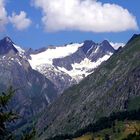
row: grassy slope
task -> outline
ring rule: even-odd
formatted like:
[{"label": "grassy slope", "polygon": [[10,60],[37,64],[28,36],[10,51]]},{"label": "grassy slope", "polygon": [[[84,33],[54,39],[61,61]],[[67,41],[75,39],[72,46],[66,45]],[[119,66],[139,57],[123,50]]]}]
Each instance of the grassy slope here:
[{"label": "grassy slope", "polygon": [[[49,106],[47,110],[39,120],[37,126],[41,130],[42,128],[44,131],[43,135],[39,138],[44,139],[47,137],[50,137],[55,135],[68,133],[68,132],[72,133],[75,131],[84,127],[90,123],[98,119],[103,116],[108,116],[112,112],[122,110],[124,109],[124,103],[129,97],[131,98],[140,96],[140,87],[136,78],[135,80],[135,75],[139,74],[140,62],[139,60],[140,56],[140,35],[130,42],[119,52],[113,55],[107,62],[103,63],[100,67],[95,70],[95,72],[86,78],[79,84],[70,88],[59,98],[53,104]],[[130,101],[129,106],[134,109],[136,105]],[[47,129],[43,129],[48,126]],[[139,81],[139,77],[138,78]]]},{"label": "grassy slope", "polygon": [[113,128],[107,129],[105,129],[96,133],[89,133],[77,138],[72,139],[75,140],[94,140],[92,139],[97,140],[104,140],[105,135],[108,134],[110,136],[110,140],[122,140],[122,139],[127,137],[128,135],[132,133],[132,134],[136,132],[138,128],[140,131],[140,121],[126,121],[124,122],[116,122],[115,128],[115,132],[113,132]]}]

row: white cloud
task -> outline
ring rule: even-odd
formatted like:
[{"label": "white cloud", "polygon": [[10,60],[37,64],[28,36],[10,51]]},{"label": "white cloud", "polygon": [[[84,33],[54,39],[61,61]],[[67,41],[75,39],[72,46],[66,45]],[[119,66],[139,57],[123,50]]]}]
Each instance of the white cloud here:
[{"label": "white cloud", "polygon": [[117,50],[120,46],[123,47],[126,45],[123,43],[118,43],[110,42],[110,44],[111,44],[113,48]]},{"label": "white cloud", "polygon": [[30,19],[28,18],[27,17],[27,16],[26,12],[23,11],[22,10],[18,16],[17,14],[13,12],[11,17],[9,17],[9,20],[17,30],[23,30],[29,27],[31,24],[32,23]]},{"label": "white cloud", "polygon": [[136,29],[138,28],[137,24],[136,19],[128,10],[118,5],[114,4],[108,4],[110,3],[102,4],[101,2],[94,0],[32,0],[34,5],[38,8],[42,8],[43,15],[42,20],[45,26],[46,31],[50,31],[71,30],[89,31],[94,32],[115,32],[124,31],[132,29]]},{"label": "white cloud", "polygon": [[7,18],[7,12],[5,8],[5,4],[4,0],[0,0],[0,30],[3,30],[5,25],[6,25],[8,21]]}]

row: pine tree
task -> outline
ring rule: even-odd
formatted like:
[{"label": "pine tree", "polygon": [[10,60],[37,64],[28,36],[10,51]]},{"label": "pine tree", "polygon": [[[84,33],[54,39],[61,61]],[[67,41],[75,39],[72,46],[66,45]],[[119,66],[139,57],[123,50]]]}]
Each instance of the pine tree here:
[{"label": "pine tree", "polygon": [[36,132],[35,128],[33,128],[31,132],[27,134],[24,134],[21,139],[22,140],[33,140],[35,136]]},{"label": "pine tree", "polygon": [[8,128],[8,123],[15,121],[17,118],[18,120],[18,115],[14,112],[13,111],[8,109],[8,105],[15,92],[15,90],[11,87],[10,86],[6,92],[4,92],[0,93],[0,139],[5,140],[13,139],[12,138],[12,134]]},{"label": "pine tree", "polygon": [[[15,138],[14,139],[14,134],[12,133],[8,127],[8,126],[11,122],[15,122],[18,118],[19,120],[19,115],[17,115],[14,111],[10,110],[9,111],[8,105],[14,95],[16,90],[15,90],[11,87],[13,86],[9,87],[7,91],[5,92],[0,93],[0,140],[14,140]],[[21,139],[22,140],[33,140],[35,136],[36,131],[34,130],[36,129],[31,129],[33,130],[29,133],[25,134],[24,133]]]}]

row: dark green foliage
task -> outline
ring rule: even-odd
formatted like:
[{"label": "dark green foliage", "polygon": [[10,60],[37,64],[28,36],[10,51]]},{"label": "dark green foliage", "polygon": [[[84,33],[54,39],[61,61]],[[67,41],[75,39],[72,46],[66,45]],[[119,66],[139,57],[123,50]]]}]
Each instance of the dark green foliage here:
[{"label": "dark green foliage", "polygon": [[[128,111],[116,112],[118,113],[113,113],[108,117],[103,117],[99,119],[96,123],[90,124],[86,127],[82,129],[81,129],[74,134],[68,135],[69,134],[63,135],[58,135],[52,138],[46,139],[47,140],[60,140],[71,139],[77,137],[79,137],[89,132],[97,132],[104,129],[113,127],[115,126],[115,122],[116,120],[118,121],[133,120],[140,120],[140,109],[136,110]],[[105,140],[109,140],[109,135],[106,134],[105,136]],[[120,133],[120,130],[118,130],[118,133]],[[138,129],[138,133],[140,133],[139,131]],[[116,133],[116,130],[115,131]]]},{"label": "dark green foliage", "polygon": [[15,90],[11,87],[4,93],[5,92],[1,93],[0,94],[0,139],[6,140],[11,139],[12,139],[12,135],[10,131],[7,126],[7,122],[8,123],[15,121],[17,118],[18,120],[18,118],[17,114],[13,112],[14,111],[8,109],[8,104],[13,96],[15,92]]},{"label": "dark green foliage", "polygon": [[117,132],[120,133],[122,131],[118,128]]},{"label": "dark green foliage", "polygon": [[[9,109],[8,107],[9,103],[14,95],[16,90],[15,90],[11,87],[10,86],[6,92],[4,92],[0,93],[0,140],[15,140],[16,138],[16,137],[9,127],[11,122],[15,122],[15,121],[20,118],[19,117],[14,111],[10,110]],[[21,139],[22,140],[32,140],[35,136],[35,129],[34,129],[29,133],[23,134],[23,135]]]},{"label": "dark green foliage", "polygon": [[139,134],[133,133],[135,134],[130,134],[127,136],[128,137],[122,140],[140,140],[140,132]]},{"label": "dark green foliage", "polygon": [[105,135],[105,140],[110,140],[110,138],[108,134]]},{"label": "dark green foliage", "polygon": [[59,135],[52,138],[46,139],[44,140],[63,140],[70,139],[74,138],[70,135]]},{"label": "dark green foliage", "polygon": [[21,139],[22,140],[33,140],[36,134],[35,128],[33,128],[33,129],[30,133],[26,134],[23,135]]},{"label": "dark green foliage", "polygon": [[78,131],[74,134],[74,137],[78,137],[88,132],[97,132],[104,129],[109,128],[111,128],[114,124],[117,119],[117,121],[132,120],[140,120],[140,109],[136,110],[128,111],[116,112],[118,113],[113,113],[108,117],[103,117],[99,119],[96,123],[91,124],[84,128]]}]

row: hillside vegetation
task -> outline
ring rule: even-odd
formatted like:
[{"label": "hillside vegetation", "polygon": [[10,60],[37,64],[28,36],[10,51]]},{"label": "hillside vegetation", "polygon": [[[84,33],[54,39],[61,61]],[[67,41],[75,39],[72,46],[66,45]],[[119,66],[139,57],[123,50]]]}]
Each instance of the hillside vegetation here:
[{"label": "hillside vegetation", "polygon": [[88,133],[80,137],[72,139],[75,140],[122,140],[128,137],[129,134],[135,134],[136,132],[137,137],[139,134],[139,139],[140,139],[140,135],[139,133],[140,129],[140,121],[119,121],[114,123],[116,124],[113,127],[101,130],[101,131],[94,133]]},{"label": "hillside vegetation", "polygon": [[109,116],[113,112],[128,110],[133,110],[131,109],[139,108],[140,90],[140,48],[140,35],[134,35],[128,42],[124,48],[120,48],[109,60],[105,62],[96,69],[94,73],[90,75],[77,85],[74,86],[65,91],[55,102],[50,105],[38,120],[36,126],[39,131],[39,138],[42,140],[48,138],[53,137],[57,135],[74,134],[76,131],[81,129],[96,121],[100,118],[104,116]]}]

